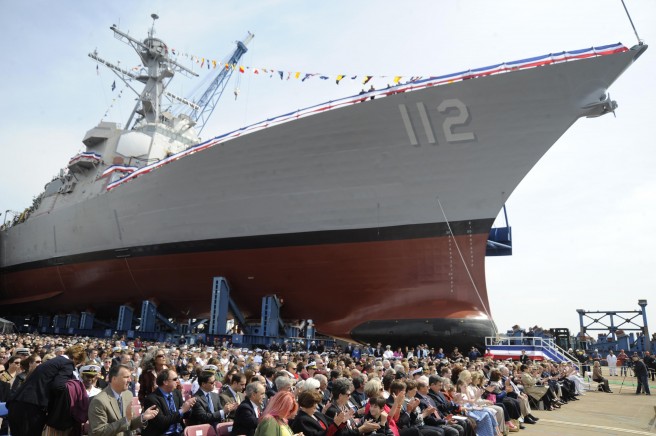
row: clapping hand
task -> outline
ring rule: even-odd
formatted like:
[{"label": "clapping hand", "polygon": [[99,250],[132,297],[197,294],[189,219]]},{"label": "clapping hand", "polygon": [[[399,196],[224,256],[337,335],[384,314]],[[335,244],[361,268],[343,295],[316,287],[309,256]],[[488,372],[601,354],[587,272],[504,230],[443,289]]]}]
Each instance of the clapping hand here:
[{"label": "clapping hand", "polygon": [[229,402],[227,403],[226,403],[223,409],[225,415],[227,415],[237,408],[239,406],[235,403],[231,403]]},{"label": "clapping hand", "polygon": [[366,421],[359,429],[361,433],[369,433],[376,430],[380,429],[380,424],[370,421]]},{"label": "clapping hand", "polygon": [[184,402],[181,408],[183,414],[188,412],[194,405],[196,401],[196,397],[192,397],[190,398]]},{"label": "clapping hand", "polygon": [[155,405],[153,405],[144,411],[141,416],[143,421],[148,421],[156,417],[159,411]]},{"label": "clapping hand", "polygon": [[324,415],[329,408],[330,408],[331,404],[331,403],[329,400],[324,407],[322,408],[322,412]]},{"label": "clapping hand", "polygon": [[338,427],[349,419],[346,412],[342,411],[335,416],[334,421],[335,425]]}]

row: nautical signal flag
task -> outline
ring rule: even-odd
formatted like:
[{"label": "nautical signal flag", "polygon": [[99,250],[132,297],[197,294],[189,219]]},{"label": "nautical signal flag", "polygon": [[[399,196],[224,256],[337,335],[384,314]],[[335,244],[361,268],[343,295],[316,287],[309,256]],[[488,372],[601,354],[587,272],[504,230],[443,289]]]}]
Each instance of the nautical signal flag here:
[{"label": "nautical signal flag", "polygon": [[336,78],[336,84],[340,84],[338,83],[346,76],[344,75],[338,75]]},{"label": "nautical signal flag", "polygon": [[246,72],[245,71],[245,68],[242,66],[239,67],[239,72],[242,73]]},{"label": "nautical signal flag", "polygon": [[365,79],[363,80],[363,84],[365,84],[369,82],[373,77],[374,76],[365,76]]},{"label": "nautical signal flag", "polygon": [[116,83],[114,80],[111,86],[111,90],[114,91],[116,87]]}]

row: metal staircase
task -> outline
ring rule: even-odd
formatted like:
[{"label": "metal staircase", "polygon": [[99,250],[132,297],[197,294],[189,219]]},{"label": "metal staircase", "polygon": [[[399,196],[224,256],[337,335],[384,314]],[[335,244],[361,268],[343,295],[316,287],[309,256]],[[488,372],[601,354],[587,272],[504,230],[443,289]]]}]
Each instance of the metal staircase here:
[{"label": "metal staircase", "polygon": [[553,339],[549,337],[520,336],[499,335],[495,337],[486,337],[486,348],[497,358],[502,358],[504,357],[516,359],[520,356],[522,351],[525,351],[531,358],[549,360],[559,363],[566,361],[579,368],[579,362],[575,357],[557,345]]}]

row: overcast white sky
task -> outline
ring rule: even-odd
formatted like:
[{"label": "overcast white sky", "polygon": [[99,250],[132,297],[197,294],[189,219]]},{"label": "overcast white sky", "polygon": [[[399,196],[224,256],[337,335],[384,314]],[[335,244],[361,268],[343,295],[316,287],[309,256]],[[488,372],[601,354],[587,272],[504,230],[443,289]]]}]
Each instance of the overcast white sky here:
[{"label": "overcast white sky", "polygon": [[[442,74],[550,53],[620,42],[630,47],[637,42],[620,0],[420,1],[183,1],[0,1],[0,53],[3,58],[0,85],[0,212],[24,209],[71,156],[82,149],[81,137],[111,108],[106,120],[125,123],[134,101],[127,91],[111,106],[123,85],[106,68],[97,73],[95,63],[86,56],[96,48],[102,57],[129,67],[139,64],[130,48],[114,39],[108,26],[115,24],[139,39],[146,35],[152,11],[158,13],[157,34],[173,49],[221,60],[249,30],[256,35],[242,63],[249,66],[328,74],[409,76]],[[578,308],[590,310],[637,310],[640,297],[652,301],[647,308],[652,332],[656,331],[656,261],[653,253],[656,245],[656,155],[654,135],[656,91],[654,84],[656,48],[652,47],[609,91],[619,105],[617,115],[577,121],[524,180],[506,203],[514,235],[514,256],[486,259],[487,281],[492,313],[501,332],[516,323],[522,326],[565,327],[578,332]],[[287,81],[244,75],[239,84],[240,97],[234,100],[232,83],[205,132],[206,137],[294,109],[359,92],[360,81]],[[625,0],[641,38],[647,43],[656,43],[656,1]],[[194,87],[190,81],[182,80],[170,90],[184,96]],[[382,88],[384,78],[373,84]],[[117,90],[109,89],[116,79]]]}]

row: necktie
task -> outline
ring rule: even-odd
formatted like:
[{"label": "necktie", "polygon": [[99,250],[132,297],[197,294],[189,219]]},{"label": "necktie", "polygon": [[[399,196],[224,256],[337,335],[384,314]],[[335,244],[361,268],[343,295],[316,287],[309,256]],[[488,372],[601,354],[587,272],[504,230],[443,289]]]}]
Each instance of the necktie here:
[{"label": "necktie", "polygon": [[[175,404],[173,400],[173,396],[170,392],[166,397],[168,407],[171,412],[171,414],[175,414],[177,411]],[[177,423],[172,423],[167,432],[167,434],[172,433],[179,433],[181,429]]]},{"label": "necktie", "polygon": [[118,404],[120,412],[120,416],[122,417],[124,416],[124,412],[122,398],[120,395],[117,399]]},{"label": "necktie", "polygon": [[210,413],[214,413],[214,409],[213,404],[210,393],[207,393],[206,395],[208,404],[208,408],[210,412]]},{"label": "necktie", "polygon": [[173,400],[173,396],[172,394],[168,394],[167,397],[167,404],[171,412],[175,412],[176,410],[176,408]]}]

